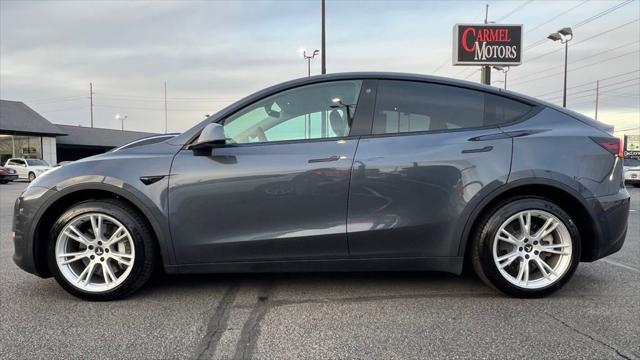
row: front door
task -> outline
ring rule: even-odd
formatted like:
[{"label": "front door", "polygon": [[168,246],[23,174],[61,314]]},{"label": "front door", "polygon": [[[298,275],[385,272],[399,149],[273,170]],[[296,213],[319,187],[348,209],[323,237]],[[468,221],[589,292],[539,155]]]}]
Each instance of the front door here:
[{"label": "front door", "polygon": [[184,264],[236,261],[257,261],[290,259],[345,258],[348,254],[346,231],[347,204],[350,172],[358,140],[348,137],[361,88],[361,81],[336,81],[305,86],[273,95],[241,110],[223,121],[227,142],[225,146],[213,149],[211,154],[202,155],[188,149],[181,150],[175,157],[170,174],[169,191],[170,224],[177,260]]}]

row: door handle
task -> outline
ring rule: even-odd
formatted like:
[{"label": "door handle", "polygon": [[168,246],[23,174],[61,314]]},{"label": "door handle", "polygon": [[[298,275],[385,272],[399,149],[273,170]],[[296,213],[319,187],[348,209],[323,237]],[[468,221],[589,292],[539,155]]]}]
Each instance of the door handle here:
[{"label": "door handle", "polygon": [[337,161],[341,159],[341,157],[336,155],[334,155],[329,157],[323,158],[312,159],[308,160],[308,163],[313,163],[328,162]]},{"label": "door handle", "polygon": [[482,148],[470,149],[462,150],[462,154],[471,153],[488,152],[492,150],[493,150],[493,146],[486,146]]}]

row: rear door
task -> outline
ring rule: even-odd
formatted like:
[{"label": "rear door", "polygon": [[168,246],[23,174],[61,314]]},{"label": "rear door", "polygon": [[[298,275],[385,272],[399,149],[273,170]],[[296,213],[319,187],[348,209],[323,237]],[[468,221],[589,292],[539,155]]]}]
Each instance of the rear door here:
[{"label": "rear door", "polygon": [[531,106],[492,94],[447,85],[407,81],[381,80],[378,87],[371,134],[360,139],[355,159],[350,188],[347,230],[351,257],[436,257],[457,256],[460,230],[465,223],[464,215],[467,206],[481,191],[504,184],[507,180],[510,168],[512,140],[499,130],[498,124],[514,121],[531,110]]}]

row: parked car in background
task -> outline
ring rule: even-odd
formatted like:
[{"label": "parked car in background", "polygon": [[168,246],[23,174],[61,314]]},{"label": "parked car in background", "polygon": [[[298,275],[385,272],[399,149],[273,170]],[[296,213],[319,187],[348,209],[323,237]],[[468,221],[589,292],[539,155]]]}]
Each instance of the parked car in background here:
[{"label": "parked car in background", "polygon": [[18,178],[17,172],[13,169],[0,166],[0,184],[5,184],[14,180]]},{"label": "parked car in background", "polygon": [[468,262],[488,285],[514,297],[541,297],[560,289],[571,277],[580,262],[591,262],[619,251],[625,240],[630,201],[623,177],[620,140],[612,135],[613,127],[552,104],[512,92],[458,80],[407,74],[379,73],[347,73],[308,77],[273,86],[232,104],[179,136],[158,142],[125,148],[70,163],[33,182],[16,201],[14,216],[14,260],[22,269],[42,277],[53,276],[66,291],[89,300],[110,300],[129,295],[144,285],[159,265],[168,273],[315,271],[427,270],[460,273]]},{"label": "parked car in background", "polygon": [[21,158],[11,158],[6,161],[5,167],[14,169],[18,173],[18,178],[23,179],[27,179],[31,182],[39,176],[52,168],[47,162],[41,159]]},{"label": "parked car in background", "polygon": [[625,183],[638,187],[640,186],[640,158],[624,158],[623,164],[624,166],[624,175]]}]

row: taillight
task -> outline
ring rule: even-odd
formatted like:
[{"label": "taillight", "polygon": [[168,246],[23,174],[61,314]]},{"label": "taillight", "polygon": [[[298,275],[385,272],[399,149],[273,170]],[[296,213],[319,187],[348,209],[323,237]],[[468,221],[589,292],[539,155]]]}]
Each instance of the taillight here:
[{"label": "taillight", "polygon": [[0,169],[0,174],[6,174],[7,173],[4,169]]},{"label": "taillight", "polygon": [[591,137],[591,139],[606,150],[612,154],[622,158],[623,156],[623,151],[622,140],[618,138],[598,137]]}]

